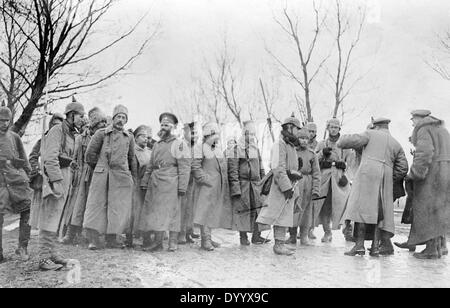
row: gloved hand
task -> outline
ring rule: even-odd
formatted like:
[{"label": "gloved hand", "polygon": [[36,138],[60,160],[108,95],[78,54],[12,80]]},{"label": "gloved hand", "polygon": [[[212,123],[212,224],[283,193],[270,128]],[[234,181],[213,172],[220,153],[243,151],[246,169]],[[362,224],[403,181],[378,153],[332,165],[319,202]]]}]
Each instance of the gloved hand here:
[{"label": "gloved hand", "polygon": [[348,185],[349,182],[346,176],[345,175],[341,175],[343,176],[339,179],[338,184],[340,187],[344,187]]},{"label": "gloved hand", "polygon": [[235,195],[233,195],[232,198],[234,200],[239,200],[241,197],[241,195],[239,194]]},{"label": "gloved hand", "polygon": [[321,170],[326,169],[328,169],[332,167],[332,163],[329,161],[322,160],[319,162],[319,166]]},{"label": "gloved hand", "polygon": [[74,170],[78,170],[79,168],[79,166],[77,162],[76,161],[72,161],[70,164],[71,169]]},{"label": "gloved hand", "polygon": [[303,161],[301,157],[299,157],[298,160],[298,170],[300,171],[302,169],[303,165]]},{"label": "gloved hand", "polygon": [[346,169],[346,163],[343,161],[339,161],[335,162],[335,167],[338,169],[345,171]]},{"label": "gloved hand", "polygon": [[329,157],[330,156],[332,152],[332,148],[330,147],[325,147],[322,151],[322,152],[325,157]]},{"label": "gloved hand", "polygon": [[288,190],[284,192],[283,193],[286,201],[287,200],[292,199],[293,195],[293,191],[294,190],[290,189]]},{"label": "gloved hand", "polygon": [[289,179],[293,182],[295,181],[299,181],[303,177],[301,173],[297,171],[293,170],[287,170],[287,174]]},{"label": "gloved hand", "polygon": [[185,196],[186,194],[186,192],[182,191],[178,191],[178,196],[181,197]]}]

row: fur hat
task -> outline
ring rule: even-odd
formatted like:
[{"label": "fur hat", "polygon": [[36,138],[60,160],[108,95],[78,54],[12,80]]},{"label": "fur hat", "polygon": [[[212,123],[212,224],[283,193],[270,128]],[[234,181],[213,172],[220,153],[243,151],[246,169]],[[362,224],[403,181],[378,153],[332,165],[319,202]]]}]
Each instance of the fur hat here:
[{"label": "fur hat", "polygon": [[124,114],[127,118],[128,121],[128,110],[125,106],[118,104],[120,105],[115,106],[113,112],[113,119],[119,114]]}]

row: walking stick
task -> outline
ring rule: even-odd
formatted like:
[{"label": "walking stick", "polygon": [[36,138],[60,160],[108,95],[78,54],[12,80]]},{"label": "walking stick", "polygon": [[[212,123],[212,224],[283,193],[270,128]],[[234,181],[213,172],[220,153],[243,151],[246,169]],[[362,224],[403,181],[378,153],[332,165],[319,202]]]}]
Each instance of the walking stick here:
[{"label": "walking stick", "polygon": [[[282,207],[281,210],[277,216],[277,217],[274,221],[274,223],[279,220],[281,216],[284,211],[285,208],[291,199],[290,197],[290,199],[286,199],[285,202]],[[292,191],[296,191],[295,190],[298,184],[298,181],[295,181],[293,187],[292,186]],[[269,232],[266,237],[264,242],[268,242],[267,241],[271,233],[272,229],[272,227],[269,231]]]}]

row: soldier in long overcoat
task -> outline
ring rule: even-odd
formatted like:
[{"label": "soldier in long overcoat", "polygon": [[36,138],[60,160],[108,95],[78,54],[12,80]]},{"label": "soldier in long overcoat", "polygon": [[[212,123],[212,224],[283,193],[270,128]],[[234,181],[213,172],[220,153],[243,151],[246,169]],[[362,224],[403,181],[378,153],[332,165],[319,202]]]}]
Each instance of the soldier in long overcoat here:
[{"label": "soldier in long overcoat", "polygon": [[228,171],[233,209],[232,223],[233,230],[239,231],[241,245],[249,245],[250,243],[247,236],[247,232],[252,232],[252,244],[261,244],[266,242],[262,237],[256,221],[257,216],[261,209],[263,204],[263,200],[260,193],[261,189],[259,184],[265,174],[263,166],[260,152],[257,145],[256,134],[256,128],[253,121],[245,121],[243,129],[243,134],[229,154],[228,161]]},{"label": "soldier in long overcoat", "polygon": [[30,236],[30,228],[29,223],[32,192],[29,186],[29,180],[28,176],[31,170],[21,139],[17,134],[9,130],[12,120],[12,114],[9,108],[2,106],[0,108],[0,263],[4,261],[2,245],[2,234],[4,219],[4,215],[8,212],[20,215],[19,232],[19,241],[16,253],[21,256],[22,260],[26,261],[28,257],[27,247]]},{"label": "soldier in long overcoat", "polygon": [[[31,206],[31,212],[30,223],[31,227],[37,229],[38,218],[37,215],[40,211],[38,210],[42,203],[42,190],[43,180],[41,164],[40,158],[41,156],[41,138],[35,144],[32,149],[29,155],[29,162],[31,167],[30,180],[30,187],[33,191],[33,196]],[[47,135],[51,128],[57,124],[61,124],[64,120],[64,116],[59,113],[54,113],[51,118],[49,122],[49,126],[48,130],[44,134],[44,136]]]},{"label": "soldier in long overcoat", "polygon": [[39,230],[39,253],[40,259],[39,266],[41,270],[57,270],[67,264],[67,260],[59,256],[55,248],[58,232],[62,226],[63,211],[71,184],[71,170],[70,165],[74,154],[75,134],[83,123],[84,109],[83,105],[77,102],[72,102],[66,106],[65,112],[66,118],[62,124],[55,125],[42,140],[43,182],[42,195],[43,193],[43,201],[40,207],[32,208],[38,213],[31,215],[37,218],[36,226]]},{"label": "soldier in long overcoat", "polygon": [[[371,224],[374,229],[373,234],[369,238],[373,238],[371,256],[388,255],[394,252],[390,239],[394,234],[395,229],[394,218],[394,179],[403,186],[403,180],[408,171],[408,164],[403,149],[396,139],[391,136],[388,126],[390,119],[380,118],[373,121],[374,128],[359,134],[342,136],[337,144],[339,148],[348,149],[362,150],[361,162],[356,174],[346,206],[343,220],[350,220],[355,222],[356,245],[346,255],[354,256],[365,254],[364,241],[366,237],[366,232]],[[377,245],[381,238],[381,248]]]},{"label": "soldier in long overcoat", "polygon": [[319,197],[320,189],[320,171],[318,158],[314,150],[309,147],[309,133],[306,128],[302,128],[298,134],[299,144],[297,148],[297,153],[299,165],[299,170],[303,176],[299,183],[300,197],[298,198],[294,213],[294,227],[290,228],[289,227],[290,237],[287,241],[288,244],[296,244],[298,229],[300,229],[300,235],[301,245],[309,246],[310,244],[308,240],[309,232],[311,228],[313,220],[313,216],[312,199],[315,199]]},{"label": "soldier in long overcoat", "polygon": [[413,254],[418,259],[436,259],[448,253],[445,236],[448,232],[450,227],[450,136],[448,131],[444,126],[444,122],[432,116],[430,110],[417,110],[412,112],[412,119],[414,128],[411,140],[415,148],[413,162],[406,181],[411,182],[413,188],[412,195],[412,224],[407,246],[413,246],[426,243],[426,247],[422,252]]},{"label": "soldier in long overcoat", "polygon": [[[181,198],[181,230],[178,237],[178,244],[194,243],[194,239],[200,236],[194,233],[194,225],[193,221],[194,215],[195,189],[195,183],[193,175],[191,170],[190,174],[188,187],[186,193],[186,195]],[[194,153],[194,149],[198,141],[198,123],[196,122],[186,123],[183,128],[184,138],[185,143],[188,147],[191,154],[191,159],[190,164],[192,164],[192,160]]]},{"label": "soldier in long overcoat", "polygon": [[[341,223],[341,219],[350,190],[350,183],[346,175],[346,169],[354,160],[354,151],[349,149],[340,149],[336,146],[340,136],[341,122],[334,118],[327,122],[328,138],[319,142],[316,151],[318,155],[320,170],[321,168],[321,185],[320,198],[325,197],[325,199],[319,200],[314,202],[314,222],[315,226],[322,224],[323,228],[325,234],[321,241],[326,243],[332,241],[332,234],[331,229],[336,230],[340,229]],[[350,222],[346,220],[346,239],[352,234]]]},{"label": "soldier in long overcoat", "polygon": [[276,254],[285,255],[292,255],[294,251],[285,246],[285,239],[287,228],[294,226],[294,211],[295,205],[299,196],[298,181],[302,178],[301,174],[298,170],[298,160],[296,148],[299,144],[297,135],[301,125],[299,120],[292,116],[283,121],[281,135],[278,141],[273,145],[271,153],[271,161],[270,165],[273,178],[269,193],[264,205],[257,219],[257,223],[273,226],[275,243],[273,249]]},{"label": "soldier in long overcoat", "polygon": [[151,158],[151,151],[147,146],[150,127],[146,125],[141,125],[135,129],[133,133],[135,140],[135,151],[137,167],[137,173],[134,185],[133,194],[133,201],[132,210],[130,214],[130,219],[126,235],[126,243],[127,247],[132,248],[133,246],[133,240],[134,236],[138,235],[140,231],[140,221],[142,216],[146,190],[141,189],[141,182]]},{"label": "soldier in long overcoat", "polygon": [[112,125],[97,131],[93,136],[86,151],[86,162],[94,170],[86,206],[83,226],[87,232],[89,243],[89,249],[94,250],[99,248],[99,234],[106,234],[106,248],[123,248],[122,244],[117,241],[117,235],[123,233],[128,223],[132,205],[133,181],[137,172],[136,165],[134,137],[123,128],[128,121],[128,109],[122,105],[117,105],[113,111],[113,120]]},{"label": "soldier in long overcoat", "polygon": [[200,225],[201,229],[201,248],[205,250],[210,251],[214,249],[213,242],[211,238],[211,229],[217,228],[232,229],[232,216],[231,201],[228,178],[227,165],[227,161],[220,144],[219,126],[215,123],[208,123],[203,126],[203,142],[197,145],[194,151],[194,157],[192,163],[192,170],[194,178],[196,182],[195,191],[194,218],[194,224]]},{"label": "soldier in long overcoat", "polygon": [[72,164],[74,171],[75,178],[72,181],[72,188],[68,199],[66,203],[65,216],[64,221],[67,226],[67,231],[65,236],[62,240],[63,244],[74,244],[75,237],[81,238],[81,236],[83,221],[89,189],[92,177],[93,169],[86,163],[85,158],[86,151],[90,141],[95,132],[98,130],[106,127],[106,117],[98,107],[95,107],[88,112],[89,126],[86,130],[75,138],[75,144],[74,155]]},{"label": "soldier in long overcoat", "polygon": [[178,123],[177,117],[170,113],[164,113],[160,115],[161,129],[159,135],[161,139],[154,145],[149,163],[141,183],[143,189],[147,190],[144,203],[144,213],[142,218],[141,227],[143,232],[147,232],[151,231],[155,233],[155,241],[143,249],[152,252],[161,251],[163,247],[164,232],[169,231],[169,251],[176,251],[178,248],[178,234],[181,229],[181,198],[185,196],[188,186],[191,168],[190,163],[191,154],[187,145],[173,134],[174,129]]}]

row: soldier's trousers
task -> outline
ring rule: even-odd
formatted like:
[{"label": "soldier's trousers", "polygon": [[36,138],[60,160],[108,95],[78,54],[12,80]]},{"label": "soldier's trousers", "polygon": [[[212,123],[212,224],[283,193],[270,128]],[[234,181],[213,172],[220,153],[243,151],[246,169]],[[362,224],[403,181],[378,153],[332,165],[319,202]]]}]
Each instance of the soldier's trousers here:
[{"label": "soldier's trousers", "polygon": [[[18,247],[28,248],[28,243],[30,238],[31,228],[29,224],[30,214],[30,210],[27,210],[20,213],[19,234],[19,240]],[[4,215],[0,213],[0,254],[2,254],[3,253],[2,238],[4,219]]]},{"label": "soldier's trousers", "polygon": [[286,237],[286,232],[288,228],[280,226],[273,226],[274,232],[274,238],[275,240],[279,240],[284,242]]},{"label": "soldier's trousers", "polygon": [[39,230],[39,257],[42,261],[42,259],[47,259],[51,257],[56,255],[56,251],[55,248],[57,240],[57,235],[56,233],[43,230]]}]

